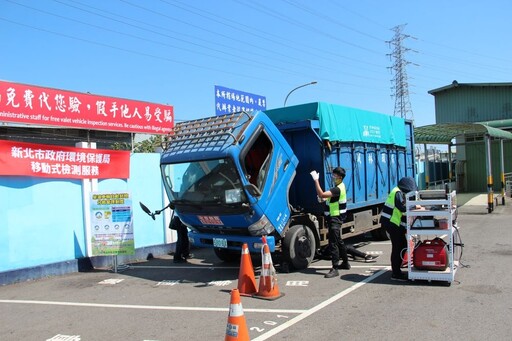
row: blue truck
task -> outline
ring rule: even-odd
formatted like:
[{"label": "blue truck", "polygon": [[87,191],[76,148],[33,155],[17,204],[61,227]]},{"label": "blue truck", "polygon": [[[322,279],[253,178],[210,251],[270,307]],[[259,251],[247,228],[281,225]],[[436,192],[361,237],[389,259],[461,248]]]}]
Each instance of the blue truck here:
[{"label": "blue truck", "polygon": [[165,190],[179,217],[189,228],[189,238],[195,247],[212,248],[221,260],[232,261],[240,258],[242,245],[246,242],[251,253],[261,253],[262,236],[266,236],[266,240],[271,252],[279,252],[282,259],[293,269],[304,269],[328,246],[324,204],[319,203],[310,174],[313,169],[319,172],[322,188],[332,188],[331,170],[339,165],[346,169],[346,178],[348,219],[343,226],[343,238],[369,232],[379,239],[388,238],[379,223],[380,212],[389,192],[403,176],[415,176],[413,148],[413,126],[411,122],[398,117],[322,102],[306,104],[250,113],[242,112],[177,123],[166,141],[160,164]]}]

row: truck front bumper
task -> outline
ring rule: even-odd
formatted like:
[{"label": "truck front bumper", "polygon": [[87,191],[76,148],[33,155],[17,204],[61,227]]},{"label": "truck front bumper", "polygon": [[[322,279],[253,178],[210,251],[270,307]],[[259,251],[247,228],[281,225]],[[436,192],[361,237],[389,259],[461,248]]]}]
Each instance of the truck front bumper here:
[{"label": "truck front bumper", "polygon": [[[260,253],[263,245],[262,237],[243,236],[217,235],[215,234],[205,234],[190,231],[188,235],[190,241],[195,247],[202,248],[221,248],[233,250],[241,250],[244,243],[247,243],[250,253]],[[275,240],[273,236],[265,236],[270,253],[275,251]]]}]

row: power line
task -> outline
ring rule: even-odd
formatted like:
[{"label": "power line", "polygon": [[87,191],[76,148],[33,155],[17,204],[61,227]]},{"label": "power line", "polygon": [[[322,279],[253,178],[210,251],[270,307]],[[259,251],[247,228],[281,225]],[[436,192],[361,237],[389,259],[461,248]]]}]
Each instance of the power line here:
[{"label": "power line", "polygon": [[[350,61],[380,68],[383,66],[374,64],[367,61],[354,58],[340,54],[333,50],[318,49],[318,47],[305,45],[304,41],[294,41],[289,37],[284,37],[265,31],[260,28],[256,29],[247,25],[242,22],[236,22],[231,18],[223,17],[217,13],[213,13],[206,11],[202,8],[194,7],[188,2],[184,3],[180,2],[172,4],[169,1],[161,0],[163,3],[180,9],[230,28],[238,32],[243,32],[262,40],[271,42],[283,47],[289,48],[297,52],[293,54],[287,53],[279,53],[275,49],[269,50],[268,48],[255,45],[250,43],[250,41],[238,41],[242,45],[248,45],[256,48],[260,50],[271,52],[272,55],[276,54],[281,55],[287,58],[294,58],[294,55],[310,55],[316,58],[307,60],[309,64],[313,60],[323,59],[340,64],[340,58]],[[243,3],[238,0],[234,0],[241,5],[275,17],[281,21],[286,21],[295,26],[304,27],[301,23],[283,14],[280,14],[274,10],[270,11],[260,4],[257,7],[249,3]],[[320,33],[321,36],[326,35],[316,29],[315,33]],[[311,64],[312,66],[324,68],[317,64]],[[333,56],[335,59],[328,57]],[[135,6],[134,4],[126,3]]]},{"label": "power line", "polygon": [[315,9],[302,4],[297,3],[289,0],[281,0],[297,8],[299,8],[306,12],[323,20],[324,21],[332,22],[333,23],[348,30],[352,31],[364,36],[379,41],[377,42],[382,42],[383,40],[375,36],[349,26],[343,23],[339,20],[328,15],[323,11],[319,11]]},{"label": "power line", "polygon": [[[268,7],[261,3],[255,4],[251,1],[245,0],[232,0],[242,5],[275,18],[281,22],[286,22],[294,26],[302,28],[306,31],[315,33],[322,37],[326,37],[350,46],[369,52],[376,54],[380,54],[380,52],[366,48],[366,47],[347,41],[329,33],[320,30],[316,27],[304,24],[304,23],[282,13],[276,11],[276,9],[272,7]],[[323,50],[323,53],[328,54],[352,61],[353,62],[380,67],[380,65],[375,64],[355,58],[337,54],[332,51],[327,51]],[[298,42],[298,46],[304,43]]]},{"label": "power line", "polygon": [[[239,50],[227,52],[209,47],[183,39],[172,36],[129,23],[124,20],[135,20],[141,23],[136,19],[120,16],[108,11],[99,9],[76,1],[70,0],[72,2],[86,7],[86,9],[71,5],[58,0],[54,0],[56,3],[106,19],[114,22],[119,23],[154,34],[169,38],[207,50],[210,52],[217,52],[236,57],[241,59],[237,60],[229,58],[224,58],[203,52],[199,52],[145,37],[139,36],[122,31],[97,25],[92,24],[88,22],[64,16],[8,0],[13,4],[79,24],[85,25],[109,32],[140,40],[146,42],[180,49],[181,50],[204,55],[212,58],[216,58],[233,63],[256,66],[270,70],[280,72],[291,75],[300,75],[301,73],[285,68],[276,66],[275,63],[264,63],[247,57],[237,56],[234,52],[240,52]],[[119,48],[112,45],[86,39],[75,37],[65,34],[4,19],[4,20],[33,28],[42,32],[51,33],[82,41],[86,41],[97,45],[106,46],[128,52],[136,52],[123,48]],[[301,69],[308,68],[321,69],[328,72],[332,75],[334,69],[325,65],[312,64],[309,60],[308,63],[293,63],[293,55],[287,54],[282,55],[287,56],[287,60],[283,60],[287,65],[294,64],[299,65]],[[361,85],[354,84],[332,79],[324,79],[317,75],[309,75],[308,78],[316,78],[322,81],[322,83],[330,82],[334,84],[368,88],[367,84]],[[162,16],[168,19],[175,19],[164,14],[129,2],[124,0],[120,0],[127,4],[154,14]],[[378,81],[378,79],[371,77],[366,77],[360,74],[355,73],[341,72],[342,75],[374,81]],[[150,56],[170,61],[171,59],[164,57],[160,57],[146,52],[136,54]],[[275,56],[271,59],[267,57],[266,61],[276,60]],[[201,66],[183,62],[187,65],[201,67]],[[121,17],[123,20],[118,20],[112,16]],[[149,25],[164,30],[166,29],[153,25]],[[171,60],[174,62],[181,63],[179,60]],[[207,30],[206,31],[217,34],[219,33]],[[205,68],[211,70],[216,70],[213,68]],[[254,51],[264,50],[260,48]],[[173,33],[178,35],[178,31]],[[215,45],[220,45],[217,41]],[[252,55],[257,54],[252,51]]]}]

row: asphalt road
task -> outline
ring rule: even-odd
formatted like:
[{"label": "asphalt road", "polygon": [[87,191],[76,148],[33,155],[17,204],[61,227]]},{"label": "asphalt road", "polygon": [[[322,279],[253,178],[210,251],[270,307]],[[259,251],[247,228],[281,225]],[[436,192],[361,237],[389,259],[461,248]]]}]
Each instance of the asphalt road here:
[{"label": "asphalt road", "polygon": [[[486,214],[485,206],[462,206],[459,213],[460,236],[464,245],[460,266],[450,287],[435,281],[394,282],[390,280],[389,261],[390,243],[361,239],[353,240],[364,250],[381,255],[375,263],[352,262],[352,270],[340,271],[340,278],[326,279],[322,276],[331,268],[328,260],[319,260],[303,272],[277,273],[279,292],[285,295],[272,301],[242,296],[241,301],[251,340],[420,340],[509,340],[512,333],[510,318],[512,311],[512,276],[510,264],[512,260],[512,206],[508,201],[506,206],[498,206],[492,214]],[[225,337],[231,289],[237,288],[239,264],[230,265],[219,262],[210,250],[194,250],[196,257],[188,264],[173,264],[170,256],[130,264],[128,269],[115,273],[107,268],[0,287],[0,340],[138,340],[221,340]],[[253,256],[257,285],[259,281],[259,256]]]}]

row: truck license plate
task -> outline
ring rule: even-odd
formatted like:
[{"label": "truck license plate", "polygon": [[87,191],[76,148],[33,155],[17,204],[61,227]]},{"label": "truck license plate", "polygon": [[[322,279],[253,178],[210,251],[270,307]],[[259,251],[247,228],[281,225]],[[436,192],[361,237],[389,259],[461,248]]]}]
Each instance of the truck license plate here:
[{"label": "truck license plate", "polygon": [[223,248],[227,248],[227,239],[219,238],[213,238],[213,243],[214,247]]}]

